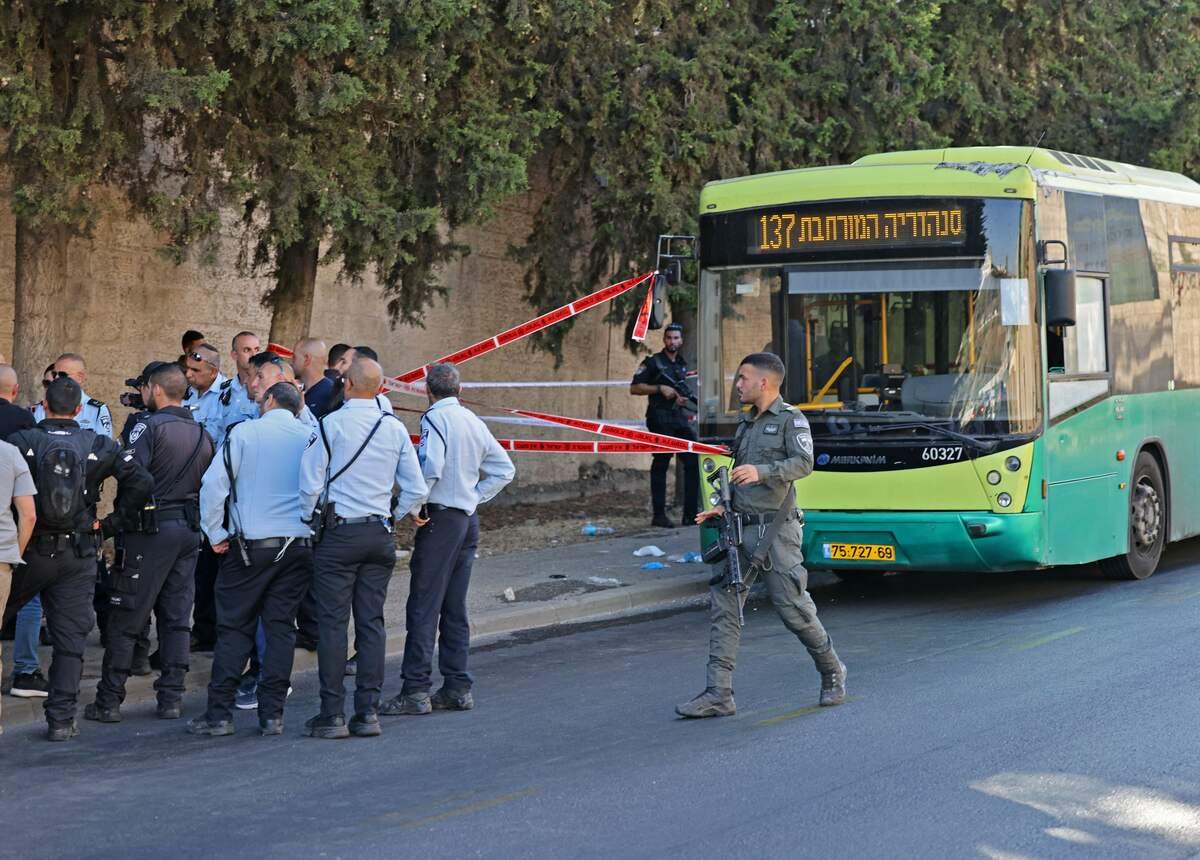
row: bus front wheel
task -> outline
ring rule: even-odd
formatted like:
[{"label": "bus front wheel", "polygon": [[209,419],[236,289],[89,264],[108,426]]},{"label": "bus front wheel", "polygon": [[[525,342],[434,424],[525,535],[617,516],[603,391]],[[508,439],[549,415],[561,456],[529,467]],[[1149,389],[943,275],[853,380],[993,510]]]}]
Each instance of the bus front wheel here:
[{"label": "bus front wheel", "polygon": [[1131,479],[1128,536],[1128,550],[1125,554],[1101,561],[1101,569],[1106,576],[1115,579],[1144,579],[1153,574],[1158,565],[1166,542],[1167,522],[1167,501],[1161,469],[1157,460],[1152,454],[1142,451],[1137,458]]}]

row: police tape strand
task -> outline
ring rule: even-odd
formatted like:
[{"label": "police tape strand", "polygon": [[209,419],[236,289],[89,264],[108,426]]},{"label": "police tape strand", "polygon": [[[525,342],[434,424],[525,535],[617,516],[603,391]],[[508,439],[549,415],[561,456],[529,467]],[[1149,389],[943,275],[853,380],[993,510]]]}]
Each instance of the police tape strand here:
[{"label": "police tape strand", "polygon": [[[604,422],[573,418],[547,413],[496,406],[463,400],[463,402],[611,438],[624,440],[620,442],[563,442],[510,439],[498,441],[509,450],[520,451],[616,453],[706,453],[719,455],[728,454],[727,448]],[[449,362],[457,364],[488,353],[570,318],[586,310],[613,299],[651,280],[634,329],[634,340],[644,340],[652,305],[654,272],[650,272],[609,286],[442,358],[437,363]],[[429,363],[399,376],[384,378],[383,391],[423,395],[424,389],[414,384],[425,378]],[[285,358],[293,356],[292,350],[270,342],[268,350]]]}]

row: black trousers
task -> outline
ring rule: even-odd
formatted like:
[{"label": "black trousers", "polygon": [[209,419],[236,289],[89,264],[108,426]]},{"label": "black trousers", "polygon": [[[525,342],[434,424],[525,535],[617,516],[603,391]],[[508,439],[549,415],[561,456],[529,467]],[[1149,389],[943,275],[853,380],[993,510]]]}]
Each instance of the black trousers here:
[{"label": "black trousers", "polygon": [[247,569],[234,547],[222,557],[214,593],[217,621],[217,633],[205,719],[212,722],[231,719],[235,696],[248,658],[255,653],[256,628],[260,616],[266,633],[266,648],[261,680],[258,686],[258,714],[260,719],[276,719],[282,716],[293,665],[295,642],[294,620],[298,606],[312,579],[313,559],[311,548],[292,543],[281,554],[279,549],[250,549],[249,554],[252,564]]},{"label": "black trousers", "polygon": [[215,640],[217,632],[217,618],[214,600],[214,589],[222,559],[213,551],[207,539],[202,537],[202,544],[195,568],[195,594],[192,625],[193,636],[203,645],[210,647]]},{"label": "black trousers", "polygon": [[344,715],[348,621],[353,611],[357,652],[357,667],[354,712],[359,715],[378,711],[383,686],[386,640],[383,609],[395,562],[395,546],[391,531],[381,523],[373,522],[339,526],[326,531],[321,542],[314,551],[313,589],[319,620],[318,656],[322,716]]},{"label": "black trousers", "polygon": [[155,684],[159,705],[178,704],[184,692],[190,649],[190,619],[194,597],[194,572],[200,545],[200,533],[192,531],[182,520],[162,521],[157,535],[127,534],[124,538],[125,551],[123,569],[113,571],[111,585],[114,599],[122,604],[114,605],[110,614],[108,635],[96,700],[101,707],[112,708],[123,702],[135,648],[153,610],[157,619],[161,673]]},{"label": "black trousers", "polygon": [[45,555],[35,548],[36,537],[25,552],[23,565],[13,567],[11,594],[4,615],[6,621],[14,617],[17,611],[34,596],[40,594],[47,620],[53,651],[49,674],[49,692],[44,706],[47,721],[63,722],[75,719],[86,639],[94,624],[92,603],[96,573],[96,559],[93,554],[80,558],[72,549]]},{"label": "black trousers", "polygon": [[316,599],[310,584],[306,589],[297,611],[296,618],[297,633],[316,642],[319,635],[319,623],[317,611]]},{"label": "black trousers", "polygon": [[[698,456],[693,453],[680,453],[676,455],[665,453],[652,455],[650,478],[653,513],[657,516],[666,514],[667,478],[672,457],[677,455],[684,469],[683,520],[689,524],[698,513],[699,499],[699,471]],[[649,414],[647,420],[648,429],[654,432],[694,441],[698,438],[693,427],[672,416],[660,416]]]},{"label": "black trousers", "polygon": [[467,596],[472,566],[479,539],[478,516],[455,509],[429,507],[430,522],[417,530],[410,567],[411,575],[410,590],[406,606],[406,639],[402,667],[403,693],[426,692],[431,688],[432,660],[436,641],[439,669],[447,688],[461,691],[470,690],[473,680],[467,669],[470,633],[467,611]]}]

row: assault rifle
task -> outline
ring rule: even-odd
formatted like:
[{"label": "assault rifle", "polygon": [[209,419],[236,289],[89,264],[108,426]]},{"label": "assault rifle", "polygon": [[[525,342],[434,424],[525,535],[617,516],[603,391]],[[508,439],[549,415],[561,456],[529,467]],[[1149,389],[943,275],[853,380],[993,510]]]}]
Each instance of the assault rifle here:
[{"label": "assault rifle", "polygon": [[715,564],[727,560],[727,572],[714,576],[710,583],[715,585],[723,582],[726,590],[733,590],[738,607],[739,623],[744,623],[741,594],[747,590],[743,574],[739,552],[743,542],[742,520],[733,510],[728,466],[721,466],[708,480],[717,491],[723,512],[717,522],[718,538],[704,552],[703,559],[706,563]]}]

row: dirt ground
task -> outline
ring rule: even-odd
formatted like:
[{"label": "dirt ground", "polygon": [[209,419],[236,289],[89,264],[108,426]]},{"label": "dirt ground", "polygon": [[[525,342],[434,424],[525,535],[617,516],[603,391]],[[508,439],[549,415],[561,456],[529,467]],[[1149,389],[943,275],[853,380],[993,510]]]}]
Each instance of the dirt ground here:
[{"label": "dirt ground", "polygon": [[[611,527],[616,535],[632,535],[657,531],[650,524],[651,512],[647,493],[639,491],[598,494],[575,499],[553,502],[482,507],[479,512],[481,529],[479,556],[484,557],[582,542],[589,539],[580,530],[589,522],[599,527]],[[402,549],[411,549],[415,529],[407,519],[397,529],[397,546]],[[678,521],[681,512],[669,509],[673,521]]]}]

